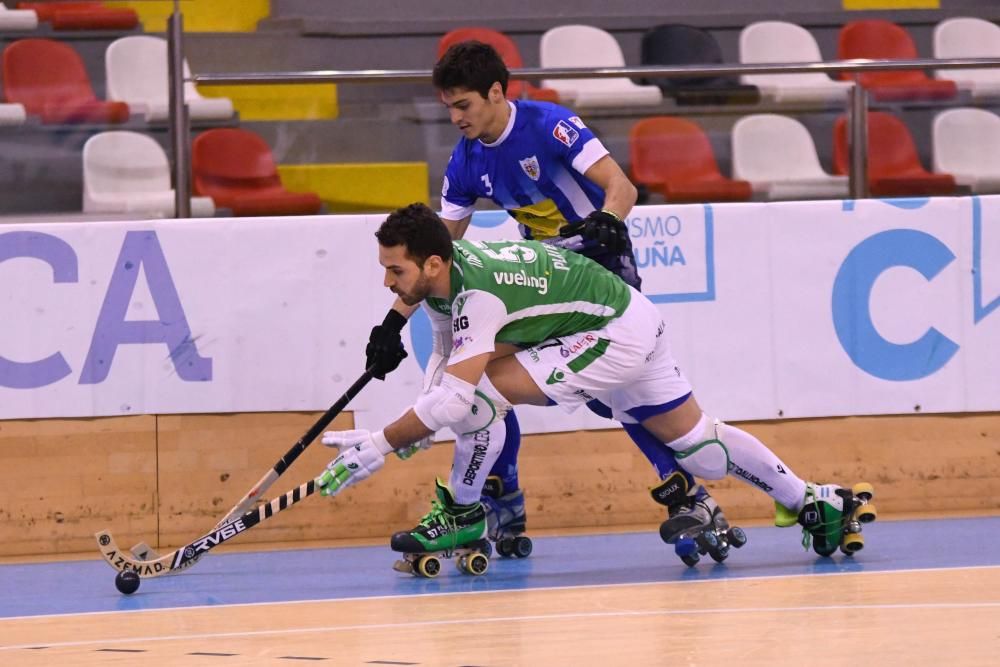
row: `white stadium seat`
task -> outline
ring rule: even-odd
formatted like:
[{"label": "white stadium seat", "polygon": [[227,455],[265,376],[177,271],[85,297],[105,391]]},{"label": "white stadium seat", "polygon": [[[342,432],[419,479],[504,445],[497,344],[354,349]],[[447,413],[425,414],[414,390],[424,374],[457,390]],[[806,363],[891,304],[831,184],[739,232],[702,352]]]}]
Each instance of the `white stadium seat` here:
[{"label": "white stadium seat", "polygon": [[974,108],[960,108],[940,112],[934,119],[932,130],[933,158],[932,168],[934,172],[952,174],[958,183],[969,187],[977,194],[1000,192],[1000,117],[988,111]]},{"label": "white stadium seat", "polygon": [[[744,64],[822,62],[822,57],[816,40],[808,30],[796,24],[779,21],[762,21],[748,25],[741,31],[739,40],[740,62]],[[819,102],[844,102],[853,83],[845,81],[835,81],[822,72],[807,72],[803,73],[742,75],[741,80],[744,84],[757,85],[763,97],[777,103],[792,102],[814,103]]]},{"label": "white stadium seat", "polygon": [[[83,211],[87,213],[103,213],[132,214],[156,217],[173,217],[175,213],[175,193],[171,187],[170,170],[166,154],[156,141],[145,135],[129,131],[111,131],[95,135],[86,142],[83,151]],[[212,217],[216,209],[211,199],[205,197],[192,197],[192,217]]]},{"label": "white stadium seat", "polygon": [[16,125],[23,124],[26,119],[26,112],[24,106],[20,104],[8,103],[0,103],[0,126],[5,125]]},{"label": "white stadium seat", "polygon": [[28,9],[9,9],[0,1],[0,30],[7,31],[28,31],[37,29],[38,25],[38,19],[35,11]]},{"label": "white stadium seat", "polygon": [[[108,100],[127,102],[131,112],[145,114],[147,122],[164,121],[169,117],[169,91],[167,43],[162,38],[142,35],[119,38],[107,47],[105,59]],[[201,96],[192,82],[184,82],[184,94],[191,120],[222,120],[231,118],[234,112],[231,100],[224,98],[206,98]],[[191,73],[186,59],[184,65],[184,78],[190,78]]]},{"label": "white stadium seat", "polygon": [[789,117],[772,114],[760,114],[743,117],[735,125],[732,132],[732,154],[734,178],[750,181],[754,191],[774,200],[785,200],[819,198],[839,198],[848,196],[848,177],[828,174],[821,166],[813,140],[807,129],[799,122]]},{"label": "white stadium seat", "polygon": [[[981,58],[1000,58],[1000,27],[991,22],[976,18],[957,17],[942,21],[935,28],[933,36],[934,57],[940,59]],[[952,80],[962,89],[971,91],[974,99],[1000,96],[1000,69],[939,69],[935,71],[935,77]]]},{"label": "white stadium seat", "polygon": [[[568,25],[554,28],[543,34],[540,45],[540,63],[543,68],[624,67],[626,61],[615,37],[600,28],[583,25]],[[620,107],[636,105],[656,105],[662,102],[662,93],[658,86],[634,84],[629,78],[548,79],[541,82],[542,87],[557,90],[560,98],[577,107]]]}]

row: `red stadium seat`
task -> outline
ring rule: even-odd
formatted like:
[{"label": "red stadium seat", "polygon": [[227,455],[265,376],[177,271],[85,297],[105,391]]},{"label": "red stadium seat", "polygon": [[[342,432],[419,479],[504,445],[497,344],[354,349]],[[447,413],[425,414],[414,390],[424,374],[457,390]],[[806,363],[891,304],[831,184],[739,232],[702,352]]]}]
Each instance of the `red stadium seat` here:
[{"label": "red stadium seat", "polygon": [[130,30],[138,25],[138,14],[131,8],[108,8],[100,2],[19,2],[18,7],[22,9],[30,9],[35,11],[40,21],[48,22],[56,30]]},{"label": "red stadium seat", "polygon": [[[493,46],[509,69],[519,69],[524,67],[522,58],[516,45],[507,35],[491,29],[476,27],[465,27],[450,31],[441,38],[438,45],[438,60],[451,45],[466,41],[476,40]],[[558,93],[554,90],[546,88],[540,88],[527,81],[511,79],[508,84],[507,99],[518,99],[526,95],[529,99],[559,103]]]},{"label": "red stadium seat", "polygon": [[192,148],[192,164],[194,194],[212,197],[217,207],[229,208],[237,216],[291,215],[308,215],[318,213],[322,202],[315,193],[297,193],[286,190],[282,185],[269,147],[258,135],[243,129],[225,128],[206,131],[194,140]]},{"label": "red stadium seat", "polygon": [[708,138],[699,126],[689,121],[678,118],[662,116],[640,120],[630,130],[631,169],[634,180],[661,194],[670,202],[746,201],[750,199],[753,191],[749,182],[727,178],[721,174]]},{"label": "red stadium seat", "polygon": [[[932,173],[926,170],[921,163],[911,134],[903,122],[891,114],[873,111],[868,113],[868,166],[869,188],[872,196],[891,197],[948,195],[954,193],[956,186],[955,178],[951,174]],[[846,117],[842,116],[836,121],[834,129],[834,171],[839,174],[849,173],[848,128]]]},{"label": "red stadium seat", "polygon": [[14,42],[3,51],[3,79],[4,93],[8,101],[23,104],[28,114],[40,116],[44,123],[79,123],[83,122],[116,123],[127,121],[129,114],[128,104],[120,102],[108,102],[97,99],[80,57],[72,47],[65,43],[44,39],[25,39]]},{"label": "red stadium seat", "polygon": [[[917,59],[918,55],[913,40],[903,27],[886,20],[862,20],[845,23],[839,35],[838,58],[843,59]],[[949,99],[957,95],[957,87],[954,81],[930,78],[922,70],[897,70],[893,71],[869,72],[860,74],[859,81],[879,101],[895,101]],[[854,75],[850,73],[843,73],[840,78],[851,81]]]}]

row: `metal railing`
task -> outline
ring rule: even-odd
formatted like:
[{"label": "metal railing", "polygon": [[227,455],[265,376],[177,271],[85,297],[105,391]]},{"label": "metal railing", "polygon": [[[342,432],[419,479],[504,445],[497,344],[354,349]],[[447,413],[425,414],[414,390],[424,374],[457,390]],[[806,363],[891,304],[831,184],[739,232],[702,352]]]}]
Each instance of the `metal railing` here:
[{"label": "metal railing", "polygon": [[[630,66],[614,68],[524,68],[510,70],[511,78],[534,80],[545,79],[636,77],[649,78],[700,78],[708,76],[768,74],[815,73],[831,74],[842,73],[860,74],[873,71],[1000,68],[1000,58],[964,58],[963,59],[855,60],[797,63],[731,64],[665,66]],[[188,81],[207,84],[344,83],[431,83],[433,71],[427,70],[328,70],[227,73],[208,73],[193,75]],[[189,142],[190,129],[183,97],[182,56],[182,24],[177,11],[168,24],[168,40],[173,46],[170,52],[171,127],[178,217],[188,217],[190,209]],[[846,108],[849,131],[849,195],[855,199],[866,198],[868,194],[867,163],[867,119],[868,95],[855,77]]]}]

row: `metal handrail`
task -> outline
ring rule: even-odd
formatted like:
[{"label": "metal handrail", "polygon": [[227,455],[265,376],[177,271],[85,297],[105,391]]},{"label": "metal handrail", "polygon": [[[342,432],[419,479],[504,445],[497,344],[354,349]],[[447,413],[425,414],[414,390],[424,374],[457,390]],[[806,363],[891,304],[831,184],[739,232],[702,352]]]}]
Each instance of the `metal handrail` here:
[{"label": "metal handrail", "polygon": [[[535,80],[540,79],[633,77],[656,78],[684,78],[726,75],[801,73],[862,73],[872,71],[908,70],[917,69],[975,69],[1000,67],[1000,58],[963,58],[957,59],[871,60],[865,59],[800,63],[732,64],[665,66],[631,66],[612,68],[523,68],[510,70],[512,78]],[[263,84],[313,82],[338,83],[430,82],[432,70],[380,70],[331,70],[224,73],[206,73],[194,75],[187,80],[204,84]]]}]

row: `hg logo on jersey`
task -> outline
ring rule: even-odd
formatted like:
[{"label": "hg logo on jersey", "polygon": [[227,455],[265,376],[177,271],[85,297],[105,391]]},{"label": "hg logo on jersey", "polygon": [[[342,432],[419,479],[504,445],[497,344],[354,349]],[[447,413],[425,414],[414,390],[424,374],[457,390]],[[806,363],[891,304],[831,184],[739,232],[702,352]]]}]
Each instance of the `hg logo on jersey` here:
[{"label": "hg logo on jersey", "polygon": [[576,142],[579,137],[579,132],[563,120],[559,120],[553,129],[552,134],[556,139],[568,147],[570,147]]}]

